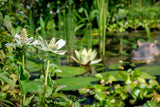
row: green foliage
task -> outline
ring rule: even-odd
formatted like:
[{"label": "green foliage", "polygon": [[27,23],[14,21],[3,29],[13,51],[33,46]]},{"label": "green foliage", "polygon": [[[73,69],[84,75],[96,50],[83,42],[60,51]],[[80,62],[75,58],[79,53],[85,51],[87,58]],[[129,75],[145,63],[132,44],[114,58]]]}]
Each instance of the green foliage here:
[{"label": "green foliage", "polygon": [[[118,40],[120,40],[120,47],[118,43],[119,53],[120,53],[128,57],[130,52],[128,44],[131,44],[134,49],[136,48],[135,42],[139,37],[135,38],[136,34],[122,38],[123,34],[122,33],[128,31],[140,30],[145,30],[148,38],[143,37],[143,33],[141,37],[147,39],[152,39],[151,34],[152,29],[159,29],[159,20],[160,14],[159,1],[153,0],[132,0],[128,1],[122,0],[95,0],[91,1],[87,0],[69,0],[65,1],[61,0],[54,1],[34,0],[29,1],[25,0],[0,0],[0,44],[0,106],[11,106],[15,107],[20,106],[31,106],[50,107],[54,106],[75,107],[85,106],[87,107],[92,106],[96,107],[103,106],[115,107],[132,106],[138,105],[142,101],[144,107],[159,106],[160,100],[160,87],[155,79],[157,78],[151,75],[159,75],[159,66],[145,66],[136,68],[136,70],[120,71],[102,72],[102,69],[108,69],[106,66],[102,67],[98,67],[95,71],[99,71],[103,73],[95,74],[97,78],[89,76],[84,76],[86,69],[81,67],[63,66],[59,66],[55,64],[61,65],[61,57],[52,53],[38,52],[40,51],[31,46],[21,48],[17,47],[14,48],[5,46],[6,43],[15,42],[13,39],[16,33],[20,34],[21,29],[25,27],[28,31],[28,35],[37,39],[39,35],[46,39],[47,48],[48,44],[48,40],[55,36],[58,39],[62,38],[67,41],[67,45],[65,48],[67,51],[67,55],[63,57],[68,64],[70,64],[69,60],[68,60],[73,53],[74,49],[91,48],[95,48],[101,52],[98,55],[105,57],[105,47],[106,43],[111,50],[110,44],[113,45],[118,37],[112,37],[111,43],[109,35],[106,35],[106,31],[120,33]],[[94,102],[90,105],[85,104],[81,106],[79,96],[70,97],[70,95],[67,96],[62,92],[67,91],[73,91],[75,90],[80,90],[83,94],[79,95],[85,97],[85,96],[94,97]],[[124,69],[123,64],[129,64],[129,62],[117,63],[111,64],[109,62],[109,69],[119,69]],[[30,80],[30,71],[35,72],[39,75],[35,76],[34,80]],[[119,55],[117,51],[114,50],[114,54],[110,52],[112,56]],[[46,61],[50,59],[51,63],[46,66]],[[123,49],[122,46],[127,44],[127,48]]]},{"label": "green foliage", "polygon": [[[93,107],[95,104],[101,106],[116,106],[120,107],[125,106],[132,106],[136,105],[141,104],[145,106],[151,105],[156,105],[160,103],[156,97],[157,96],[159,96],[159,92],[158,88],[159,88],[158,82],[153,79],[155,79],[154,77],[149,75],[149,74],[144,73],[145,76],[144,77],[142,72],[138,70],[133,71],[131,70],[126,71],[128,72],[122,71],[120,71],[117,75],[120,79],[121,77],[121,81],[125,81],[123,82],[119,82],[118,84],[118,80],[116,83],[116,79],[115,76],[109,75],[103,76],[100,74],[96,74],[96,78],[97,76],[99,79],[99,84],[95,85],[92,85],[88,87],[84,88],[79,91],[82,93],[88,93],[89,95],[93,95],[94,97],[97,101],[92,104]],[[145,79],[149,79],[149,83],[147,83]],[[155,104],[152,103],[152,101],[155,103]],[[140,102],[142,103],[139,103]]]}]

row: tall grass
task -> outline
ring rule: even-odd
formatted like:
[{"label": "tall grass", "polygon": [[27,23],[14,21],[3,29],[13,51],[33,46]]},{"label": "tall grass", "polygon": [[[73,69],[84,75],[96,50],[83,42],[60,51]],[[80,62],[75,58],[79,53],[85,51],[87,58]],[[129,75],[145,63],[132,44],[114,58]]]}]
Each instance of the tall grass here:
[{"label": "tall grass", "polygon": [[60,32],[58,32],[61,37],[62,38],[66,40],[66,47],[69,55],[68,55],[67,59],[69,62],[70,58],[69,56],[73,54],[74,43],[75,33],[74,28],[75,30],[74,21],[74,17],[72,3],[69,2],[69,3],[66,10],[63,10],[63,13],[59,13],[58,19],[59,19],[58,25],[59,31]]},{"label": "tall grass", "polygon": [[102,59],[104,59],[105,55],[105,48],[106,34],[106,24],[107,18],[108,8],[108,4],[109,0],[95,0],[94,3],[95,7],[98,9],[99,13],[99,15],[97,17],[97,21],[99,30],[100,38],[100,45],[99,49],[100,53]]}]

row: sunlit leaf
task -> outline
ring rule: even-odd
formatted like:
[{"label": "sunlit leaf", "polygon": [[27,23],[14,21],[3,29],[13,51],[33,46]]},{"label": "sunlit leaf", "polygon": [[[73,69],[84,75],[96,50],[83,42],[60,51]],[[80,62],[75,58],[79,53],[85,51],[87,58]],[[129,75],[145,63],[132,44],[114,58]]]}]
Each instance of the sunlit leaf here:
[{"label": "sunlit leaf", "polygon": [[26,106],[28,106],[32,99],[33,99],[34,95],[30,96],[32,97],[27,98],[24,104]]}]

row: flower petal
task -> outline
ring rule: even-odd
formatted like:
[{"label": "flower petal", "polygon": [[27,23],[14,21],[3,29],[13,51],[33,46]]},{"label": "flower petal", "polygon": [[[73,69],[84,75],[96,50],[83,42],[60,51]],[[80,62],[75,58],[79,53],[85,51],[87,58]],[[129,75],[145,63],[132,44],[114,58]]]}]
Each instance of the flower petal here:
[{"label": "flower petal", "polygon": [[100,59],[96,59],[98,60],[91,61],[90,64],[96,64],[100,62],[102,60]]},{"label": "flower petal", "polygon": [[61,39],[57,41],[55,45],[55,47],[58,43],[58,45],[57,49],[59,49],[63,47],[66,43],[66,41],[62,39]]},{"label": "flower petal", "polygon": [[32,43],[33,37],[31,37],[27,39],[28,40],[23,42],[26,43],[28,45],[30,45],[31,41]]},{"label": "flower petal", "polygon": [[16,34],[15,37],[16,38],[21,39],[21,35]]},{"label": "flower petal", "polygon": [[32,45],[36,45],[40,43],[38,42],[40,41],[36,40],[32,43],[30,44]]},{"label": "flower petal", "polygon": [[51,49],[54,45],[56,40],[54,39],[56,38],[52,38],[48,46],[49,47],[51,47]]},{"label": "flower petal", "polygon": [[14,47],[18,45],[17,43],[9,43],[5,44],[7,47]]},{"label": "flower petal", "polygon": [[54,53],[55,53],[59,55],[64,55],[66,51],[62,50],[58,51],[50,51]]}]

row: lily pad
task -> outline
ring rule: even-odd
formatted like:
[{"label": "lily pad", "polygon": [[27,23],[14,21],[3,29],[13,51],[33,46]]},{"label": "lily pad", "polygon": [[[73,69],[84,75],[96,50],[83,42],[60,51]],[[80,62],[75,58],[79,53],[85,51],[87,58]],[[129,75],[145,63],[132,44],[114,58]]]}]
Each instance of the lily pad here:
[{"label": "lily pad", "polygon": [[104,76],[105,76],[109,74],[115,76],[119,73],[117,72],[121,72],[119,71],[109,71],[105,72],[99,73]]},{"label": "lily pad", "polygon": [[140,71],[148,73],[152,75],[160,75],[160,66],[142,66],[140,67],[135,68],[139,70],[140,70]]},{"label": "lily pad", "polygon": [[96,84],[98,82],[98,78],[92,77],[83,77],[79,76],[81,77],[68,77],[60,79],[57,79],[56,82],[57,85],[66,85],[66,88],[61,89],[63,90],[75,90],[86,87],[87,86],[92,84]]},{"label": "lily pad", "polygon": [[41,69],[41,64],[35,63],[37,62],[30,61],[28,60],[26,64],[26,68],[30,71],[40,71]]},{"label": "lily pad", "polygon": [[57,73],[57,76],[60,77],[73,77],[74,76],[84,74],[82,73],[86,72],[86,69],[82,68],[83,67],[79,67],[65,66],[60,66],[60,68],[62,71],[62,73]]}]

